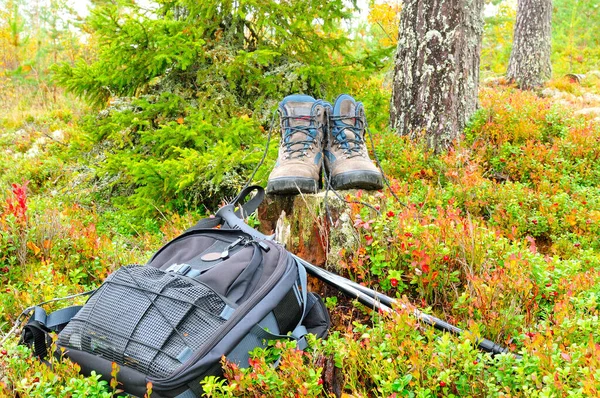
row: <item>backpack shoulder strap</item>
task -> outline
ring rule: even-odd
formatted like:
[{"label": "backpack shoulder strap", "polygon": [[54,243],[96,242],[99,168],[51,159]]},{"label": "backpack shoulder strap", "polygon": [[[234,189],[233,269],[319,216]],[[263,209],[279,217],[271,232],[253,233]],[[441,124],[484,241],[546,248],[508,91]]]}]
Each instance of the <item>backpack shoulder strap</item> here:
[{"label": "backpack shoulder strap", "polygon": [[52,339],[49,333],[59,333],[80,310],[83,306],[72,306],[47,314],[45,310],[39,306],[33,307],[33,314],[26,325],[23,329],[19,343],[27,346],[31,348],[35,356],[41,359],[46,358]]}]

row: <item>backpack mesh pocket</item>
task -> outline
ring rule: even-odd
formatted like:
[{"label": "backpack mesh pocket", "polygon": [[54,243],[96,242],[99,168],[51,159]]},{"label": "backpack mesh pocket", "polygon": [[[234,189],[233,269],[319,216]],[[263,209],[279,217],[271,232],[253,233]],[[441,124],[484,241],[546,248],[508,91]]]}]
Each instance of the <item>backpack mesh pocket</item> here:
[{"label": "backpack mesh pocket", "polygon": [[153,267],[127,266],[121,268],[109,277],[59,335],[58,346],[80,350],[129,367],[155,378],[166,377],[179,368],[192,353],[197,351],[210,339],[215,336],[215,331],[226,321],[221,315],[226,307],[222,298],[206,285],[170,272],[165,272]]}]

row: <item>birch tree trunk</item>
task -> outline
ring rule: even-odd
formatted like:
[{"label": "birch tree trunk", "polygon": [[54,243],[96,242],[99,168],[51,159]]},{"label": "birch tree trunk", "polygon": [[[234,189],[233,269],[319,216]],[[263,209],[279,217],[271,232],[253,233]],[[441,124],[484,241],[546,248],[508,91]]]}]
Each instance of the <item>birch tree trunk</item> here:
[{"label": "birch tree trunk", "polygon": [[477,108],[477,100],[481,43],[483,28],[483,0],[405,0],[402,10],[399,33],[399,38],[395,63],[390,117],[391,125],[400,135],[407,135],[414,139],[425,139],[427,144],[437,152],[447,149],[462,131],[467,121]]},{"label": "birch tree trunk", "polygon": [[543,85],[551,76],[551,32],[552,0],[519,0],[512,48],[507,74],[509,81],[516,82],[518,87],[524,89],[531,89]]}]

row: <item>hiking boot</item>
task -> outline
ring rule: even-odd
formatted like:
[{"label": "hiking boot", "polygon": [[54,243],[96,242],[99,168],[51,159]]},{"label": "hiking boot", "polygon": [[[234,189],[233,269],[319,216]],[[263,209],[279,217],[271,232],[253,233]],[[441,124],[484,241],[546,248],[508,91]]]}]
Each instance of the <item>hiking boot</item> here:
[{"label": "hiking boot", "polygon": [[322,158],[322,149],[324,134],[323,130],[326,120],[324,102],[307,95],[296,94],[285,97],[280,103],[278,111],[280,116],[281,131],[282,137],[277,162],[269,177],[267,187],[267,193],[277,194],[314,193],[318,190],[321,178]]},{"label": "hiking boot", "polygon": [[331,187],[335,189],[365,189],[374,190],[383,188],[383,179],[381,173],[370,159],[365,142],[366,119],[362,102],[356,102],[350,95],[344,94],[338,97],[333,106],[328,103],[328,119],[329,127],[324,152],[326,170],[330,179]]}]

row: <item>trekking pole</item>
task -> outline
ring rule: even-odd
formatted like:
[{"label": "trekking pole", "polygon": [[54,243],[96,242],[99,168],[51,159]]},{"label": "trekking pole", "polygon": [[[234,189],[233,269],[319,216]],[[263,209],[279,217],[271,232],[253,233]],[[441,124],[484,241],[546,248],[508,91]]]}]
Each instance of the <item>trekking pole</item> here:
[{"label": "trekking pole", "polygon": [[[295,259],[305,267],[308,273],[316,277],[326,283],[338,289],[349,297],[357,299],[361,303],[374,309],[386,312],[391,312],[394,306],[399,306],[403,308],[407,308],[406,304],[401,304],[396,300],[388,296],[314,265],[296,255],[292,254]],[[231,228],[240,230],[259,240],[273,240],[273,236],[266,236],[248,225],[244,221],[235,214],[235,209],[234,204],[229,204],[220,208],[214,216],[219,217]],[[424,313],[416,308],[411,309],[414,316],[419,320],[439,330],[458,335],[468,332],[436,317]],[[508,349],[497,344],[485,338],[480,338],[476,340],[477,347],[483,351],[496,355],[504,353],[510,353]],[[521,356],[514,355],[518,358]]]},{"label": "trekking pole", "polygon": [[[380,307],[383,306],[388,309],[398,305],[404,309],[408,308],[406,304],[401,304],[396,300],[388,296],[378,292],[316,266],[292,254],[307,270],[307,272],[325,282],[339,289],[348,295],[356,298],[362,303],[371,306],[370,303],[362,302],[360,298],[351,293],[346,293],[347,289],[353,289],[372,298],[376,304],[373,308],[386,310]],[[458,335],[465,333],[466,331],[436,317],[427,314],[413,307],[412,312],[417,319],[439,330]],[[476,341],[477,347],[486,352],[496,355],[504,353],[510,353],[508,349],[497,344],[485,338],[478,338]],[[343,285],[344,289],[340,288]]]}]

